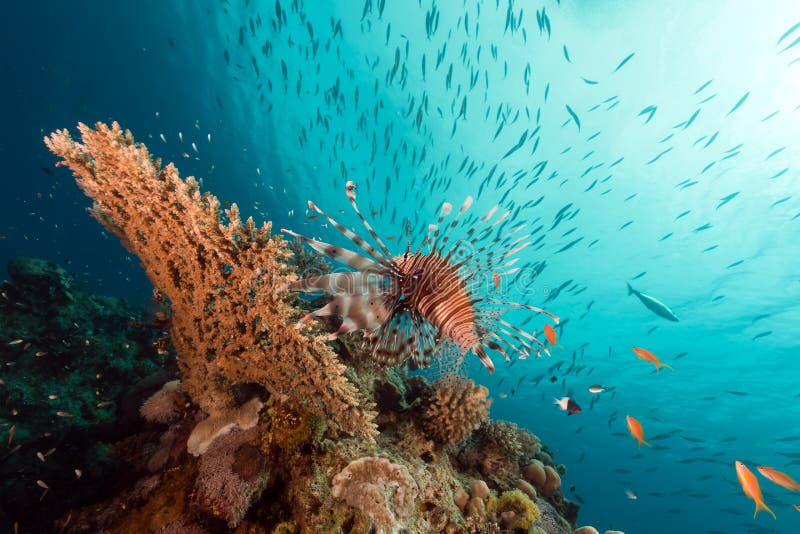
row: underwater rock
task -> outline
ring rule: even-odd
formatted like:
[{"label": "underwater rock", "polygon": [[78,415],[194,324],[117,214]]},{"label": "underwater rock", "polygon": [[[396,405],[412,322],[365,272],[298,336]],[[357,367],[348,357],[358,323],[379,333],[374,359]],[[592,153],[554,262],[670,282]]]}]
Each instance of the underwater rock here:
[{"label": "underwater rock", "polygon": [[16,290],[30,302],[47,303],[51,306],[65,306],[73,301],[72,291],[73,287],[72,277],[60,266],[52,262],[38,258],[20,257],[8,261],[7,270]]}]

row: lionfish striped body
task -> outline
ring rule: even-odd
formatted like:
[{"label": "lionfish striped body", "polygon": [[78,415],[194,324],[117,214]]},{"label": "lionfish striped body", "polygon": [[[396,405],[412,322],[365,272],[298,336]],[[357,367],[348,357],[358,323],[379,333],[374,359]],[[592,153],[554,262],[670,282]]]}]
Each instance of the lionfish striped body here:
[{"label": "lionfish striped body", "polygon": [[[456,242],[445,252],[449,230],[458,226],[459,218],[472,205],[472,197],[468,198],[441,233],[440,227],[452,210],[450,203],[443,205],[436,225],[429,225],[429,234],[414,253],[409,242],[405,254],[393,257],[356,206],[355,183],[347,182],[347,195],[356,214],[379,247],[380,251],[333,219],[309,200],[309,207],[325,218],[346,237],[362,249],[365,255],[309,238],[287,230],[282,231],[300,239],[318,252],[355,270],[305,278],[290,284],[288,290],[307,292],[322,291],[334,295],[327,305],[306,315],[298,323],[297,327],[314,318],[331,315],[341,316],[343,320],[338,330],[330,335],[330,340],[351,331],[364,330],[374,358],[387,366],[403,364],[409,358],[420,368],[429,365],[438,351],[453,345],[462,355],[471,350],[478,356],[489,371],[493,372],[494,366],[487,350],[498,352],[507,360],[509,350],[516,351],[523,359],[533,352],[549,354],[548,349],[533,333],[526,332],[500,318],[499,314],[476,308],[476,304],[483,301],[521,308],[548,315],[558,324],[558,317],[540,308],[516,303],[504,303],[487,297],[477,298],[471,286],[488,273],[507,275],[519,270],[511,267],[518,259],[510,257],[528,245],[524,237],[512,238],[523,226],[516,226],[502,238],[498,235],[486,245],[479,246],[464,257],[458,257],[462,246],[475,247],[490,236],[491,230],[509,216],[508,211],[490,222],[497,209],[497,205],[479,220],[487,225],[481,230],[470,226],[465,238]],[[420,251],[426,243],[430,248],[425,254]]]}]

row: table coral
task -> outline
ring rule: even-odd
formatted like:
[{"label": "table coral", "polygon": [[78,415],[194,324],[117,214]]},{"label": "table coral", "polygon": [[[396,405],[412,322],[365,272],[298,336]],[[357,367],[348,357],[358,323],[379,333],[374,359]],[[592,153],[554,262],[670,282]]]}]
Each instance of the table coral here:
[{"label": "table coral", "polygon": [[270,223],[257,227],[251,217],[243,222],[235,204],[222,212],[219,199],[208,193],[201,193],[195,178],[181,179],[174,165],[161,166],[160,160],[153,159],[145,146],[134,142],[133,136],[118,125],[97,123],[94,129],[80,123],[81,143],[72,139],[67,130],[59,130],[44,139],[47,145],[75,174],[78,185],[95,202],[90,213],[138,257],[155,288],[170,300],[173,317],[169,334],[178,354],[182,389],[208,414],[235,405],[232,385],[255,382],[277,396],[303,406],[332,423],[333,429],[372,440],[376,432],[372,406],[344,375],[345,368],[321,339],[309,338],[287,325],[295,311],[275,290],[295,279],[285,262],[291,254],[280,237],[270,235]]}]

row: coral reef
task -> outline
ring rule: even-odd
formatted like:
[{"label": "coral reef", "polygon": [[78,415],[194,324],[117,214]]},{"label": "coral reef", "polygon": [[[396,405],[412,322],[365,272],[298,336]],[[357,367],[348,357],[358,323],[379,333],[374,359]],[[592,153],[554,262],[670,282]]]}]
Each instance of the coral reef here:
[{"label": "coral reef", "polygon": [[166,424],[172,422],[179,416],[181,408],[179,385],[180,380],[173,380],[167,382],[155,393],[142,403],[140,410],[140,414],[145,420],[156,423]]},{"label": "coral reef", "polygon": [[345,368],[321,339],[311,339],[286,325],[295,312],[275,290],[295,279],[285,261],[291,255],[280,236],[271,236],[269,222],[258,228],[251,218],[242,222],[236,204],[221,212],[218,198],[200,191],[197,181],[192,177],[182,180],[173,164],[164,166],[117,124],[97,123],[94,129],[80,123],[81,143],[72,139],[67,130],[55,131],[44,142],[75,174],[78,185],[95,202],[90,213],[139,258],[154,287],[170,301],[172,313],[170,336],[177,352],[183,390],[209,415],[235,406],[235,385],[254,383],[327,419],[334,429],[372,439],[375,433],[371,405],[344,375]]},{"label": "coral reef", "polygon": [[106,498],[64,513],[55,527],[73,533],[205,532],[276,533],[336,532],[358,534],[407,532],[480,534],[503,531],[569,534],[575,527],[578,506],[564,499],[560,487],[565,468],[557,465],[535,435],[508,422],[489,420],[488,390],[464,378],[448,376],[432,384],[402,368],[378,369],[356,334],[327,345],[320,337],[305,336],[291,326],[310,303],[276,292],[294,278],[293,270],[313,268],[314,259],[290,252],[283,240],[269,235],[269,224],[257,229],[252,221],[241,222],[235,205],[221,213],[216,197],[200,193],[194,179],[181,180],[172,164],[163,167],[118,126],[98,124],[94,130],[80,124],[82,143],[74,142],[64,130],[49,136],[47,144],[78,175],[78,183],[95,202],[92,213],[138,255],[157,290],[168,300],[171,313],[157,320],[171,331],[169,340],[161,340],[157,350],[176,349],[180,384],[167,375],[147,383],[132,408],[141,418],[107,451],[121,474]]},{"label": "coral reef", "polygon": [[394,532],[397,528],[399,519],[411,515],[418,492],[418,488],[405,466],[394,464],[385,458],[373,457],[365,457],[353,461],[332,479],[332,497],[344,500],[351,506],[358,509],[374,523],[379,534]]},{"label": "coral reef", "polygon": [[509,529],[516,530],[529,531],[540,518],[541,514],[537,506],[529,497],[519,490],[515,489],[503,493],[498,500],[497,505],[497,513],[503,526]]},{"label": "coral reef", "polygon": [[489,390],[482,386],[476,386],[473,381],[460,377],[442,378],[436,386],[435,392],[424,414],[424,426],[428,434],[437,442],[454,444],[464,439],[487,418],[490,406],[492,401],[487,398]]},{"label": "coral reef", "polygon": [[246,430],[253,428],[258,423],[258,415],[264,403],[257,396],[237,408],[218,411],[203,420],[195,426],[187,441],[187,450],[194,456],[202,455],[218,437],[226,434],[235,428]]},{"label": "coral reef", "polygon": [[[21,525],[20,531],[50,531],[53,520],[70,508],[105,497],[119,470],[104,453],[109,444],[122,438],[139,422],[137,414],[143,392],[171,378],[170,360],[159,354],[152,345],[160,333],[146,326],[150,321],[148,314],[118,299],[87,293],[76,286],[71,276],[60,266],[39,258],[16,258],[8,263],[9,278],[0,285],[0,391],[0,431],[3,449],[0,453],[0,531],[12,531],[12,518]],[[46,496],[36,480],[40,480],[49,487]]]},{"label": "coral reef", "polygon": [[259,434],[252,429],[248,431],[234,431],[214,441],[198,463],[195,497],[201,509],[207,509],[213,516],[223,518],[230,528],[238,526],[252,503],[265,486],[269,476],[266,461],[255,444]]}]

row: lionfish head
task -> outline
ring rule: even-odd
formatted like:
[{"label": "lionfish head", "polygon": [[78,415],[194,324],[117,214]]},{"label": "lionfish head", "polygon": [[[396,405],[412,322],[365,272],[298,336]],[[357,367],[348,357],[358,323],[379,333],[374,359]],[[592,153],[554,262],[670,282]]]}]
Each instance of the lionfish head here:
[{"label": "lionfish head", "polygon": [[473,204],[469,196],[452,218],[452,205],[444,202],[436,224],[429,225],[428,234],[413,253],[409,242],[404,254],[393,256],[359,210],[356,201],[356,186],[351,180],[346,183],[346,194],[354,211],[373,240],[377,248],[335,220],[309,200],[309,208],[323,217],[363,252],[356,252],[304,236],[288,230],[281,230],[303,241],[316,251],[353,269],[349,271],[308,277],[289,284],[288,290],[306,292],[322,291],[333,295],[329,303],[301,318],[296,327],[318,317],[334,315],[342,317],[342,324],[329,338],[363,329],[373,358],[385,366],[399,365],[410,359],[415,366],[424,367],[446,351],[462,356],[469,351],[474,352],[491,373],[495,369],[488,351],[497,352],[509,361],[509,352],[525,359],[532,353],[548,353],[548,347],[535,336],[502,319],[499,313],[481,309],[477,304],[486,302],[546,314],[558,324],[558,318],[545,310],[525,304],[499,301],[487,295],[475,296],[485,289],[478,283],[491,273],[496,281],[500,275],[510,275],[520,269],[511,267],[519,258],[511,257],[530,244],[526,235],[515,237],[524,225],[519,225],[507,232],[501,232],[510,212],[495,217],[497,205],[478,221],[483,227],[470,225],[462,238],[450,245],[448,232],[459,226],[460,218]]}]

